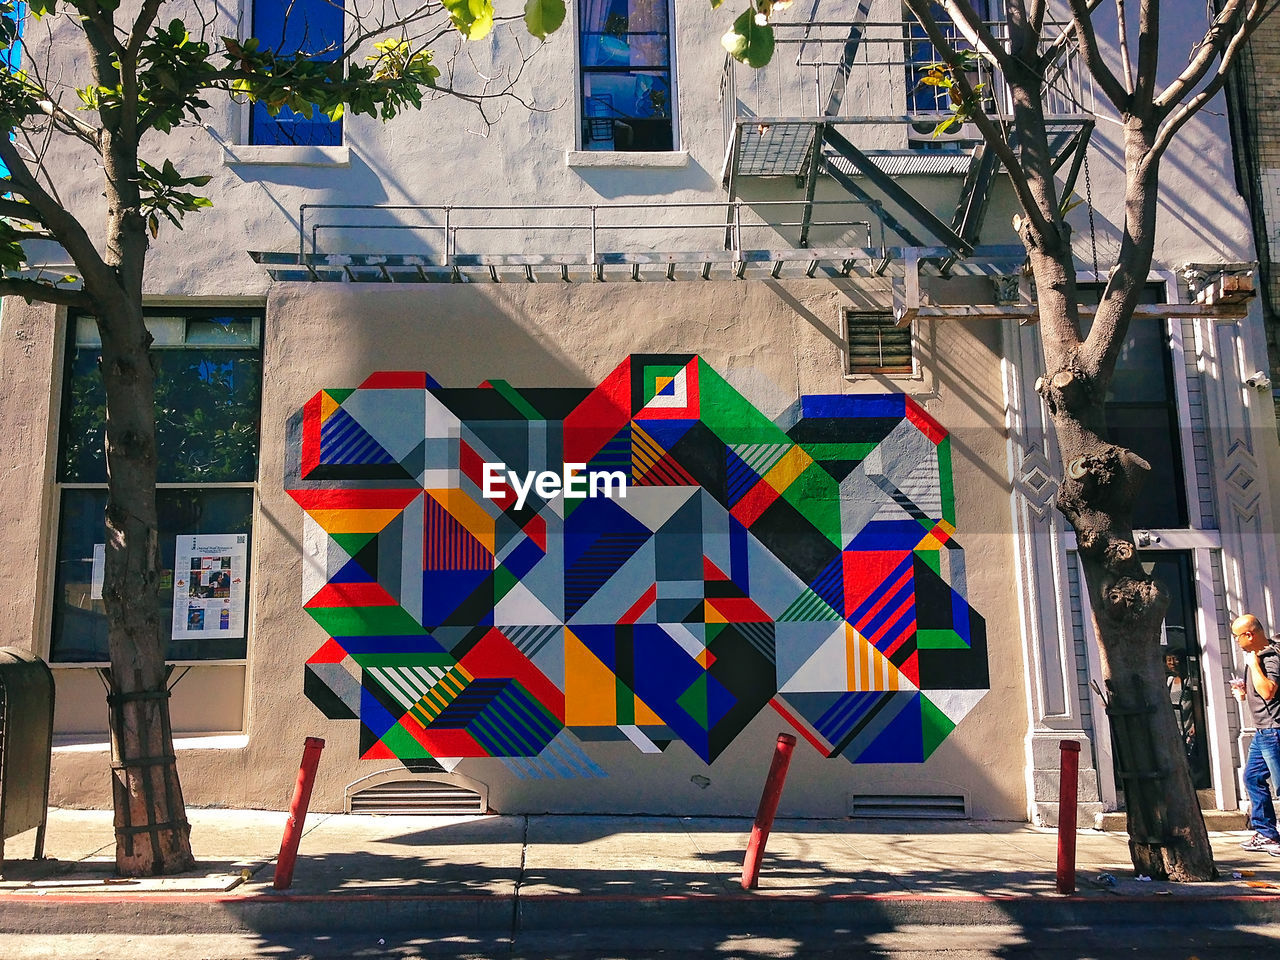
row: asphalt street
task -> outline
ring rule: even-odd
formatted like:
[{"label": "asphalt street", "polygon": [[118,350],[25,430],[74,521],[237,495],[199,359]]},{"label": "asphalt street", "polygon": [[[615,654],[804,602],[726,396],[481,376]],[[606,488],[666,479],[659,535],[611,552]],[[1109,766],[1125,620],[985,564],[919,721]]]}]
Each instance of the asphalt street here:
[{"label": "asphalt street", "polygon": [[235,935],[159,936],[104,936],[91,933],[57,936],[0,936],[0,957],[4,960],[242,960],[264,958],[283,960],[408,960],[415,957],[448,960],[760,960],[779,958],[902,960],[1066,960],[1121,958],[1136,960],[1236,960],[1274,956],[1280,951],[1280,925],[1222,928],[1125,926],[1028,928],[992,925],[971,926],[913,925],[892,929],[858,931],[836,927],[729,929],[671,928],[630,928],[521,932],[514,935],[446,936],[407,939],[403,936],[379,936],[377,931],[333,937],[288,935],[273,937]]}]

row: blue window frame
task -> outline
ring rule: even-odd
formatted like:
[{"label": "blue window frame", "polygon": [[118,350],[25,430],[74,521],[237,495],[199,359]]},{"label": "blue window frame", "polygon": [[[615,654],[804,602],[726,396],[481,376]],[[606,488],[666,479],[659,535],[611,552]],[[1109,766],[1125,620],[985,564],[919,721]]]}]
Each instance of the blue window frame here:
[{"label": "blue window frame", "polygon": [[581,85],[582,146],[584,150],[619,151],[669,151],[674,149],[673,98],[669,0],[578,0]]},{"label": "blue window frame", "polygon": [[[4,19],[13,21],[14,27],[7,46],[0,53],[0,69],[10,72],[20,69],[22,56],[22,43],[23,27],[27,10],[26,3],[16,3],[12,12],[6,15]],[[0,178],[8,178],[9,171],[6,165],[0,160]],[[14,136],[11,131],[8,136],[13,140]]]},{"label": "blue window frame", "polygon": [[[322,59],[337,60],[341,55],[343,44],[343,0],[258,0],[253,7],[253,34],[264,46],[286,53],[298,52],[317,55]],[[318,111],[310,119],[284,106],[273,118],[263,103],[255,102],[252,106],[249,143],[267,145],[302,145],[325,146],[340,145],[342,141],[342,121],[332,121]]]}]

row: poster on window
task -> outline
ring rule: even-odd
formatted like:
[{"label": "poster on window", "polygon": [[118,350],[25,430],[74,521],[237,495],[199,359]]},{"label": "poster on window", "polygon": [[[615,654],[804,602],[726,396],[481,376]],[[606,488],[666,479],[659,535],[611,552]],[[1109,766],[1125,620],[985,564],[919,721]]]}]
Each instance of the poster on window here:
[{"label": "poster on window", "polygon": [[176,538],[172,635],[174,639],[239,638],[244,636],[247,534],[203,534],[199,535],[181,535]]}]

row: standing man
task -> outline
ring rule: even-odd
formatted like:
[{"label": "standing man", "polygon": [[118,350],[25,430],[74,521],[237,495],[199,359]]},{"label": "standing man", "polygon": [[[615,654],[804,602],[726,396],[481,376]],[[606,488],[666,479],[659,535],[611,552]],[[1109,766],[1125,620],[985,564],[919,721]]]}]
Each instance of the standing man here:
[{"label": "standing man", "polygon": [[1255,729],[1244,771],[1244,781],[1250,801],[1250,825],[1255,833],[1241,845],[1245,850],[1265,852],[1273,856],[1280,856],[1280,838],[1271,791],[1273,778],[1280,777],[1280,689],[1280,650],[1269,641],[1259,620],[1254,615],[1244,614],[1232,622],[1232,634],[1244,654],[1245,675],[1243,680],[1232,679],[1232,690],[1238,700],[1247,703]]}]

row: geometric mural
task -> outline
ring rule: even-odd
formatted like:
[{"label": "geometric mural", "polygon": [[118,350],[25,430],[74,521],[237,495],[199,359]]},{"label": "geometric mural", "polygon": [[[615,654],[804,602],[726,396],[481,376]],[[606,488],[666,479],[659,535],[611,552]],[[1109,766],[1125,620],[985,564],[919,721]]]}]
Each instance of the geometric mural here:
[{"label": "geometric mural", "polygon": [[923,762],[988,689],[985,622],[965,601],[963,553],[955,542],[950,443],[946,431],[905,394],[805,396],[777,420],[763,415],[697,355],[633,355],[594,388],[516,388],[500,380],[466,388],[443,387],[426,373],[377,373],[355,389],[322,389],[293,420],[288,491],[304,510],[304,605],[329,638],[306,663],[305,693],[329,718],[359,720],[362,756],[451,766],[469,757],[579,757],[580,775],[594,775],[580,743],[628,740],[642,753],[659,753],[677,740],[711,764],[760,712],[772,710],[823,754],[860,762]]}]

